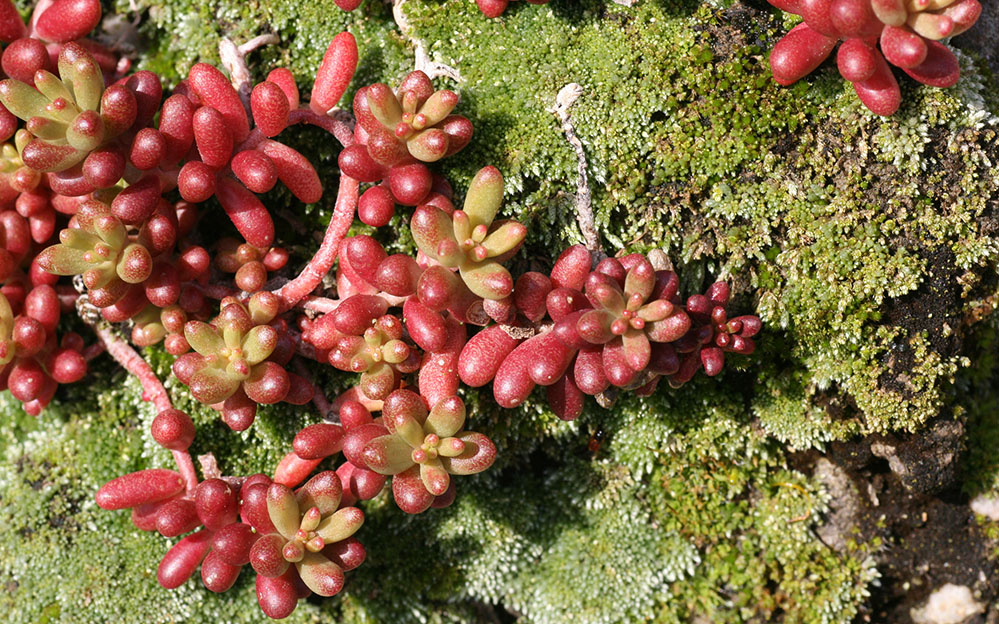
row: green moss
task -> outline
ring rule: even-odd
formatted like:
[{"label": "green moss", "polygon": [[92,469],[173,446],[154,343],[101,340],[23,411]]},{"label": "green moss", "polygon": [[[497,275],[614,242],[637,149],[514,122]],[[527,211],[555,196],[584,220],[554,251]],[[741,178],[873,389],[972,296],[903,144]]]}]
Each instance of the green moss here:
[{"label": "green moss", "polygon": [[[586,151],[598,224],[609,251],[666,249],[690,293],[721,277],[735,283],[735,310],[759,313],[767,323],[756,354],[730,357],[724,375],[602,409],[592,406],[576,424],[557,421],[539,395],[518,410],[499,410],[487,392],[467,392],[473,427],[494,437],[501,454],[493,471],[459,480],[459,498],[453,507],[409,518],[384,495],[366,505],[367,560],[337,599],[301,603],[293,621],[406,622],[480,622],[492,604],[515,611],[524,622],[741,621],[838,622],[853,618],[876,574],[863,544],[836,553],[814,537],[826,500],[821,487],[790,467],[784,446],[804,450],[855,434],[917,428],[943,411],[967,417],[972,436],[969,493],[997,489],[995,401],[975,372],[989,366],[989,335],[966,322],[977,301],[995,292],[997,159],[996,83],[969,55],[961,54],[962,84],[946,92],[903,83],[904,107],[895,118],[869,115],[831,66],[788,89],[769,78],[765,52],[796,20],[736,4],[724,11],[692,0],[647,0],[629,8],[598,0],[556,0],[542,7],[520,2],[498,20],[484,20],[469,0],[406,0],[405,12],[432,57],[462,72],[460,112],[474,120],[477,136],[463,153],[442,165],[460,195],[478,167],[495,163],[508,180],[505,212],[530,224],[529,242],[514,269],[544,268],[556,249],[580,240],[572,208],[577,161],[550,109],[560,88],[572,81],[585,87],[571,114]],[[4,398],[0,442],[6,458],[0,475],[0,582],[11,590],[0,602],[13,621],[103,622],[125,614],[137,621],[261,621],[248,570],[226,597],[215,597],[194,581],[171,593],[155,584],[155,566],[168,541],[133,529],[125,513],[97,511],[91,494],[105,480],[138,468],[169,465],[170,457],[145,434],[153,416],[135,381],[101,363],[87,383],[62,390],[52,410],[35,422]],[[396,29],[386,4],[372,0],[346,15],[327,2],[144,1],[139,66],[157,70],[173,85],[196,60],[214,61],[220,35],[243,41],[261,32],[275,32],[285,42],[250,55],[257,77],[279,64],[291,68],[305,93],[329,39],[345,27],[358,36],[362,62],[350,91],[375,80],[395,83],[412,65],[412,46]],[[317,418],[310,408],[264,407],[249,432],[234,434],[174,382],[170,393],[198,424],[194,453],[214,452],[225,473],[271,472],[299,427]],[[334,193],[303,209],[278,189],[265,199],[297,221],[279,223],[298,264],[308,258],[331,213]],[[334,145],[306,127],[281,136],[316,162],[328,189],[335,188]],[[354,382],[354,377],[323,369],[318,378],[331,397]],[[395,252],[413,248],[405,229],[379,233]],[[152,349],[148,354],[161,377],[168,377],[169,356]],[[587,445],[598,430],[607,437],[595,455]],[[402,208],[392,227],[403,228],[407,214]]]}]

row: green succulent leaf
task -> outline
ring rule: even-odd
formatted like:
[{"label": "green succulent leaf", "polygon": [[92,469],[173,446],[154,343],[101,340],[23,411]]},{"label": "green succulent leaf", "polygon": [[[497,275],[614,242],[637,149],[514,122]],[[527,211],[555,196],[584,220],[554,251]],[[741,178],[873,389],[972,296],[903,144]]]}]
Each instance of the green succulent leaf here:
[{"label": "green succulent leaf", "polygon": [[500,256],[514,250],[522,244],[527,234],[527,230],[525,226],[517,221],[507,220],[496,226],[492,230],[481,243],[483,247],[487,250],[488,257],[493,258]]},{"label": "green succulent leaf", "polygon": [[428,492],[437,496],[444,494],[447,490],[450,484],[450,476],[443,466],[440,459],[434,459],[420,465],[420,476],[422,481]]},{"label": "green succulent leaf", "polygon": [[464,425],[466,418],[466,407],[459,397],[449,397],[438,402],[432,409],[424,426],[424,430],[428,433],[432,433],[443,439],[455,435]]},{"label": "green succulent leaf", "polygon": [[29,85],[14,79],[0,80],[0,102],[14,115],[24,121],[36,116],[47,116],[46,108],[49,103],[47,98]]},{"label": "green succulent leaf", "polygon": [[81,274],[94,266],[83,258],[86,251],[62,244],[58,244],[49,247],[42,251],[36,258],[38,265],[51,274],[67,276]]},{"label": "green succulent leaf", "polygon": [[276,330],[268,325],[258,325],[250,330],[243,339],[241,347],[245,358],[250,365],[255,365],[267,359],[272,353],[278,342],[278,334]]},{"label": "green succulent leaf", "polygon": [[391,434],[374,438],[367,443],[362,452],[363,459],[368,468],[380,474],[389,475],[395,475],[413,466],[412,453],[413,449],[404,439],[397,435]]},{"label": "green succulent leaf", "polygon": [[301,512],[293,491],[286,486],[276,483],[269,486],[266,497],[268,514],[273,525],[283,537],[290,540],[294,538],[301,524]]},{"label": "green succulent leaf", "polygon": [[200,321],[190,321],[185,324],[184,329],[185,337],[192,348],[200,354],[206,357],[213,356],[217,356],[225,348],[225,344],[215,328],[208,324]]},{"label": "green succulent leaf", "polygon": [[339,542],[355,534],[360,528],[364,521],[364,513],[356,507],[345,507],[322,520],[317,529],[317,534],[328,544]]},{"label": "green succulent leaf", "polygon": [[488,226],[492,224],[502,202],[504,189],[503,178],[498,169],[490,166],[480,170],[472,181],[467,192],[464,204],[464,212],[468,214],[473,229],[480,225]]},{"label": "green succulent leaf", "polygon": [[328,597],[336,594],[342,589],[345,579],[343,570],[339,566],[320,554],[316,553],[306,553],[302,561],[296,564],[301,578],[308,588],[317,595]]},{"label": "green succulent leaf", "polygon": [[503,299],[511,294],[513,287],[512,275],[498,262],[489,261],[478,263],[464,263],[460,268],[460,274],[466,285],[474,294],[485,299],[498,300]]}]

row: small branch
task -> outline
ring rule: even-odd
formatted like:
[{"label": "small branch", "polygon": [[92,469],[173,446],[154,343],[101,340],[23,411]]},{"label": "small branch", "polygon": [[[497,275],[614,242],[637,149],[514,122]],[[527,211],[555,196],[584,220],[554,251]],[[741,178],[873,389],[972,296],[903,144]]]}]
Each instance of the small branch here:
[{"label": "small branch", "polygon": [[288,118],[289,125],[300,123],[304,123],[322,128],[333,134],[344,147],[348,147],[354,143],[353,132],[353,117],[345,111],[333,109],[334,116],[316,114],[306,106],[290,112]]},{"label": "small branch", "polygon": [[[152,402],[159,412],[173,408],[169,395],[151,367],[128,343],[112,331],[108,324],[100,323],[93,328],[109,354],[127,371],[138,378],[143,388],[143,399]],[[191,492],[197,487],[198,479],[190,454],[186,451],[172,451],[175,462],[185,482],[187,491]]]},{"label": "small branch", "polygon": [[337,256],[339,244],[349,229],[353,222],[358,200],[359,182],[345,175],[341,175],[337,199],[332,216],[322,243],[319,249],[300,274],[275,292],[280,298],[282,303],[282,311],[287,311],[307,296],[319,285],[326,274],[330,271]]},{"label": "small branch", "polygon": [[84,349],[82,354],[85,360],[89,362],[105,352],[105,348],[103,342],[97,342],[88,346]]},{"label": "small branch", "polygon": [[279,38],[271,33],[258,36],[239,46],[227,38],[222,38],[219,43],[219,52],[222,65],[228,70],[231,83],[239,95],[248,113],[250,112],[250,95],[252,88],[252,79],[245,60],[245,56],[256,49],[262,46],[279,42]]},{"label": "small branch", "polygon": [[338,416],[334,412],[331,405],[323,392],[315,382],[314,378],[301,360],[295,357],[294,364],[295,373],[313,383],[314,389],[312,400],[322,419],[328,422],[339,422]]},{"label": "small branch", "polygon": [[323,314],[335,311],[341,302],[340,300],[336,300],[323,297],[309,296],[300,301],[298,306],[305,310]]},{"label": "small branch", "polygon": [[426,50],[426,43],[412,34],[413,29],[402,9],[405,0],[393,0],[393,16],[396,23],[405,38],[414,46],[415,70],[422,71],[428,75],[432,80],[439,77],[446,77],[458,83],[465,82],[458,70],[445,64],[436,62],[432,60]]},{"label": "small branch", "polygon": [[577,221],[584,238],[587,248],[592,252],[599,252],[601,248],[598,234],[596,229],[592,206],[592,198],[588,182],[588,169],[585,152],[582,144],[575,132],[569,109],[583,93],[583,87],[576,83],[570,83],[561,89],[556,98],[555,107],[548,110],[558,116],[566,138],[576,153],[578,164],[578,172],[576,202]]},{"label": "small branch", "polygon": [[[319,115],[306,108],[301,108],[289,112],[288,119],[288,125],[303,123],[320,127],[332,134],[345,148],[353,144],[353,118],[344,111],[334,110],[334,116]],[[247,138],[233,149],[233,153],[259,148],[260,144],[269,139],[257,128],[253,128]]]},{"label": "small branch", "polygon": [[122,367],[138,378],[143,388],[143,400],[152,401],[158,411],[173,409],[168,393],[150,366],[125,340],[115,334],[107,324],[98,324],[94,329],[108,352]]}]

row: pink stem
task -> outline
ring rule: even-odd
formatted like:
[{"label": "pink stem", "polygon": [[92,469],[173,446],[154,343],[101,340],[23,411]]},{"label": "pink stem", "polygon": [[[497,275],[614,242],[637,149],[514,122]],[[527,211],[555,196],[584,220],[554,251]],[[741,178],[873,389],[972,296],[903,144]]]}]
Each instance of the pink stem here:
[{"label": "pink stem", "polygon": [[[118,336],[107,325],[99,325],[94,328],[98,336],[109,354],[126,370],[138,378],[143,387],[143,400],[152,401],[158,411],[169,410],[173,407],[169,396],[164,387],[150,366],[128,343]],[[190,454],[186,451],[172,451],[174,459],[185,482],[187,491],[191,493],[197,486],[198,480]]]},{"label": "pink stem", "polygon": [[87,362],[89,362],[105,352],[104,343],[98,342],[88,346],[84,349],[82,354]]},{"label": "pink stem", "polygon": [[335,208],[320,248],[303,270],[300,275],[274,292],[281,298],[282,312],[292,308],[316,288],[332,267],[337,256],[339,244],[349,229],[353,222],[358,200],[359,181],[342,174]]},{"label": "pink stem", "polygon": [[323,297],[309,296],[301,300],[298,305],[303,309],[320,313],[328,313],[336,310],[342,300],[336,300]]},{"label": "pink stem", "polygon": [[[348,147],[354,143],[353,131],[348,124],[343,121],[327,116],[317,114],[306,107],[290,111],[287,120],[289,126],[303,123],[316,126],[325,130],[334,136],[344,147]],[[251,149],[256,149],[264,140],[268,139],[259,129],[254,128],[246,139],[233,149],[233,153]]]},{"label": "pink stem", "polygon": [[184,481],[187,493],[192,493],[197,487],[198,483],[198,479],[190,453],[187,451],[172,450],[171,452]]},{"label": "pink stem", "polygon": [[322,128],[333,134],[344,147],[348,147],[353,144],[354,140],[353,132],[347,124],[340,120],[324,115],[319,115],[314,112],[308,107],[304,107],[290,112],[288,118],[289,125],[300,123],[304,123]]},{"label": "pink stem", "polygon": [[295,372],[300,376],[313,382],[315,390],[312,399],[313,404],[315,405],[321,416],[324,420],[329,418],[332,412],[332,408],[324,393],[317,384],[315,384],[307,368],[302,361],[296,358],[294,364]]}]

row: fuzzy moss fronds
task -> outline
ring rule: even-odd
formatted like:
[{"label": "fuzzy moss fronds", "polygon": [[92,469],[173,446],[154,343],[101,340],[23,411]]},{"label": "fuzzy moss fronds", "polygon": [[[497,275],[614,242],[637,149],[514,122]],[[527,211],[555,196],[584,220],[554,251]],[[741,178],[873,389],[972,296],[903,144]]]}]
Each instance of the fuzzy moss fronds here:
[{"label": "fuzzy moss fronds", "polygon": [[[947,403],[947,389],[962,359],[961,308],[977,296],[987,268],[999,255],[996,233],[986,225],[996,209],[989,199],[998,191],[996,119],[986,108],[987,78],[970,56],[959,52],[963,81],[953,90],[926,88],[903,80],[904,108],[887,120],[868,113],[831,67],[789,88],[777,86],[769,75],[766,52],[789,25],[780,13],[737,4],[723,10],[693,1],[642,2],[630,7],[594,0],[516,7],[497,20],[483,20],[470,1],[405,0],[402,9],[412,27],[407,37],[395,30],[388,7],[368,1],[359,12],[344,14],[316,4],[284,1],[262,5],[216,0],[209,4],[180,1],[150,8],[144,31],[154,42],[145,64],[181,74],[197,57],[212,58],[219,35],[244,40],[259,32],[276,32],[287,43],[259,51],[259,72],[284,63],[307,85],[329,38],[344,27],[355,33],[361,46],[360,70],[352,89],[375,79],[393,83],[406,71],[413,38],[424,42],[431,57],[461,71],[461,111],[475,122],[476,138],[457,158],[447,160],[446,173],[459,190],[484,163],[499,166],[507,181],[506,212],[529,225],[527,259],[548,262],[549,249],[580,241],[573,210],[577,160],[550,108],[559,89],[574,81],[585,91],[572,110],[576,130],[585,147],[598,226],[610,249],[665,248],[680,267],[691,292],[713,277],[734,278],[771,329],[768,341],[784,331],[796,379],[777,382],[848,407],[835,416],[848,422],[829,427],[830,412],[814,409],[814,402],[783,400],[781,421],[807,421],[800,432],[772,430],[797,446],[815,445],[852,431],[914,430]],[[328,208],[325,199],[314,213],[321,221]],[[307,132],[296,146],[310,152]],[[326,146],[318,148],[321,161],[330,162]]]},{"label": "fuzzy moss fronds", "polygon": [[[888,120],[869,115],[831,65],[791,88],[779,88],[769,76],[765,52],[791,23],[784,16],[737,3],[722,11],[692,0],[643,1],[629,8],[601,0],[555,0],[541,7],[521,2],[497,20],[483,20],[471,0],[407,0],[403,9],[432,58],[462,72],[460,110],[476,124],[476,139],[444,170],[460,193],[481,165],[497,165],[509,183],[504,211],[528,224],[531,233],[517,269],[550,267],[552,250],[580,240],[573,211],[577,159],[549,108],[563,85],[577,81],[585,91],[571,111],[588,160],[597,221],[609,250],[665,248],[692,292],[717,278],[735,280],[736,308],[761,314],[767,326],[753,357],[732,357],[723,375],[603,410],[593,407],[575,424],[560,423],[538,398],[517,410],[498,410],[487,392],[465,395],[475,427],[495,439],[501,455],[492,471],[463,481],[454,507],[408,518],[384,495],[366,505],[368,520],[360,536],[370,555],[337,600],[300,603],[292,621],[409,622],[482,622],[507,609],[526,622],[721,621],[841,622],[854,617],[876,575],[863,544],[834,552],[814,535],[827,499],[818,484],[791,468],[783,448],[808,449],[858,433],[916,428],[945,409],[966,405],[968,382],[950,383],[983,358],[973,324],[980,300],[996,291],[999,125],[990,111],[997,85],[962,53],[962,85],[942,92],[903,81],[905,108]],[[153,414],[136,383],[106,366],[77,386],[61,392],[50,414],[35,422],[4,402],[0,441],[7,458],[0,474],[0,583],[11,590],[0,602],[13,621],[103,622],[126,613],[137,621],[261,621],[249,570],[222,599],[193,581],[171,593],[156,586],[155,567],[168,541],[133,529],[125,513],[98,512],[91,498],[100,483],[132,469],[169,465],[169,454],[153,445],[147,432]],[[252,54],[256,76],[286,64],[306,87],[330,38],[345,27],[358,37],[362,59],[352,90],[375,80],[394,84],[411,66],[412,43],[400,34],[385,3],[369,0],[357,13],[340,13],[327,2],[139,1],[141,64],[176,82],[196,60],[213,61],[220,35],[242,41],[262,32],[276,32],[284,42]],[[273,470],[298,427],[317,419],[312,409],[264,408],[249,431],[235,435],[175,384],[168,389],[199,426],[193,453],[214,451],[225,474]],[[972,449],[974,492],[996,489],[994,401],[967,412],[982,444]],[[299,265],[316,249],[333,200],[331,195],[279,222]],[[314,159],[328,189],[335,186],[335,148],[309,128],[289,131],[290,143]],[[411,250],[402,209],[387,233],[393,251]],[[355,379],[326,369],[318,377],[331,397]],[[281,217],[289,215],[287,192],[274,191],[265,199]],[[166,378],[171,357],[153,350],[154,368]],[[594,456],[586,447],[598,428],[607,438]]]}]

